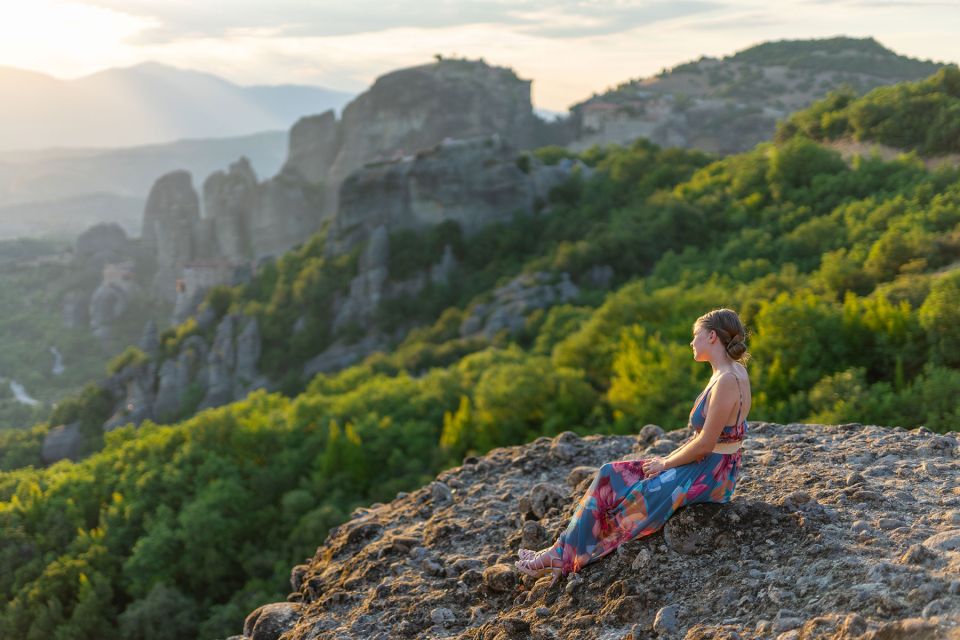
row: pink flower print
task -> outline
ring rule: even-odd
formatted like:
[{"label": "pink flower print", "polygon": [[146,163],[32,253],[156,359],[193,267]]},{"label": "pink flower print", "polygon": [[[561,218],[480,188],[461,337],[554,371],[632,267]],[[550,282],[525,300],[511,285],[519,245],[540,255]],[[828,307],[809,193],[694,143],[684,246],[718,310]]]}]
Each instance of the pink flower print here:
[{"label": "pink flower print", "polygon": [[618,471],[623,479],[624,483],[629,486],[634,484],[644,478],[642,466],[645,460],[634,460],[632,461],[626,461],[618,464]]},{"label": "pink flower print", "polygon": [[694,501],[700,495],[709,489],[708,485],[702,481],[706,478],[706,474],[701,474],[693,484],[687,493],[687,499],[690,501]]},{"label": "pink flower print", "polygon": [[594,491],[593,500],[594,504],[591,507],[591,514],[595,520],[592,529],[593,536],[598,539],[604,538],[614,527],[614,520],[612,516],[609,512],[616,506],[618,499],[616,493],[611,485],[610,478],[605,475],[600,481]]},{"label": "pink flower print", "polygon": [[721,459],[713,471],[713,478],[718,482],[720,482],[732,472],[736,460],[734,455],[721,455]]}]

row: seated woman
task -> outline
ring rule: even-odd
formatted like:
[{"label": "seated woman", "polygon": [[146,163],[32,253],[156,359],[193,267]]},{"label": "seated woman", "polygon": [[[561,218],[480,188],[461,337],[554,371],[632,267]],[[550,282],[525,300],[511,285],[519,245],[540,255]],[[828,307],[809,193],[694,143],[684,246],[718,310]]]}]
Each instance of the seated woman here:
[{"label": "seated woman", "polygon": [[691,344],[694,360],[711,362],[713,375],[690,412],[689,426],[693,433],[669,456],[609,462],[602,465],[586,493],[580,500],[568,526],[553,545],[537,552],[521,548],[516,565],[521,572],[537,577],[552,572],[551,586],[561,575],[577,572],[590,563],[610,553],[624,542],[654,533],[683,505],[701,502],[725,503],[731,500],[741,466],[741,446],[747,431],[746,417],[752,405],[752,393],[745,364],[749,359],[745,343],[746,333],[737,313],[729,308],[712,310],[695,321]]}]

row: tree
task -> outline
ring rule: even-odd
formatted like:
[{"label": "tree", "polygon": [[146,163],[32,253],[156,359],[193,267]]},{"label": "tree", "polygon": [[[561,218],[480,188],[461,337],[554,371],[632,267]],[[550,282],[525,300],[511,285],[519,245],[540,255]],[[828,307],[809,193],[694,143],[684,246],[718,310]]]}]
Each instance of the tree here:
[{"label": "tree", "polygon": [[118,617],[119,627],[124,640],[178,640],[195,637],[199,620],[199,610],[196,601],[179,590],[162,582],[157,582],[144,599],[133,601]]},{"label": "tree", "polygon": [[943,275],[935,281],[927,298],[919,310],[920,323],[927,333],[930,344],[930,359],[933,364],[951,367],[960,367],[960,303],[960,271],[954,270]]}]

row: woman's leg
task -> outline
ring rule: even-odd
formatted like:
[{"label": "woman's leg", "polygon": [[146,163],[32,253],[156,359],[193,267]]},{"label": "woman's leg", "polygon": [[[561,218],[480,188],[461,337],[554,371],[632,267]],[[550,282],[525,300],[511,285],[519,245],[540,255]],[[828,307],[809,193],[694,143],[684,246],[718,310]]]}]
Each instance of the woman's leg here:
[{"label": "woman's leg", "polygon": [[566,529],[552,546],[535,553],[521,548],[519,555],[522,562],[526,562],[530,569],[548,568],[555,559],[563,558],[564,574],[579,570],[578,557],[583,565],[596,546],[598,541],[614,530],[616,526],[614,519],[608,512],[617,506],[642,477],[642,465],[645,460],[626,460],[603,464],[580,500]]},{"label": "woman's leg", "polygon": [[619,537],[619,523],[615,511],[643,478],[642,466],[645,460],[628,460],[603,464],[579,502],[567,526],[554,545],[555,552],[562,558],[564,574],[578,571],[598,555],[604,553],[608,545],[616,546],[615,540]]}]

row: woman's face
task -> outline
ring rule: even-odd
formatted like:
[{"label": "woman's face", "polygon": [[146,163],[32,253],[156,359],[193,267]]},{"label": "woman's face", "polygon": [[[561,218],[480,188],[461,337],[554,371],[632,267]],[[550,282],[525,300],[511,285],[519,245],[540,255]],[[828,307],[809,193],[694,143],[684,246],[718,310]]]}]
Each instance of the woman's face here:
[{"label": "woman's face", "polygon": [[695,329],[693,338],[690,343],[693,350],[694,359],[697,360],[705,359],[710,347],[710,338],[713,333],[711,330],[701,327]]}]

